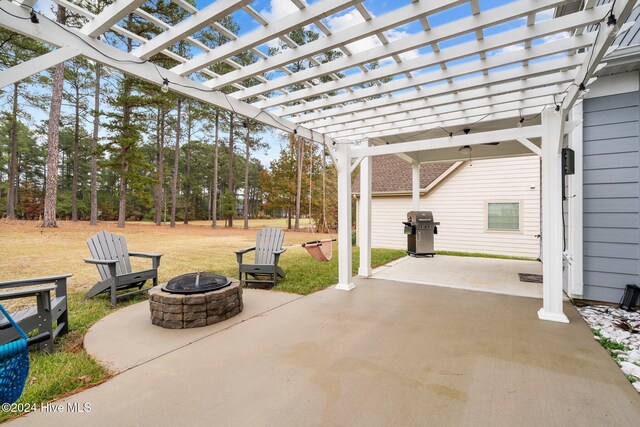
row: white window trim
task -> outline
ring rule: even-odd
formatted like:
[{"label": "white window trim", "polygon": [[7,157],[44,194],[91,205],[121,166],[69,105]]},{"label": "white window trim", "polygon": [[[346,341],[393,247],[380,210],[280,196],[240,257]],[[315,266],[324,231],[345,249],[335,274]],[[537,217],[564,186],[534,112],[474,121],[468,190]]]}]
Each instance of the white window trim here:
[{"label": "white window trim", "polygon": [[[516,234],[514,233],[523,234],[523,208],[524,200],[518,200],[508,199],[506,200],[489,200],[485,201],[484,208],[484,224],[485,232],[492,233],[509,233]],[[489,217],[488,219],[489,211],[488,206],[495,203],[518,203],[518,229],[501,230],[497,229],[490,229],[489,226]]]}]

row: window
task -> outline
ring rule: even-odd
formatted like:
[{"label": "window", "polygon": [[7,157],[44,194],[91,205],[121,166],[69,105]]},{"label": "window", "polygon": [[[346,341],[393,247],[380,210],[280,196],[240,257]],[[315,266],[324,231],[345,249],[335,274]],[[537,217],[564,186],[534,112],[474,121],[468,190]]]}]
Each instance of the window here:
[{"label": "window", "polygon": [[520,202],[492,203],[488,203],[488,217],[487,230],[506,231],[520,231]]}]

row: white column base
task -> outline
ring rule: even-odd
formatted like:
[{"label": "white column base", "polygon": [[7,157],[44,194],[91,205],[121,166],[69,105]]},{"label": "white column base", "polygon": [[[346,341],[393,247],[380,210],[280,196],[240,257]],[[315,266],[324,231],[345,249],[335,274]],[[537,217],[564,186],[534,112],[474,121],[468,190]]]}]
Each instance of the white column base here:
[{"label": "white column base", "polygon": [[357,286],[353,283],[342,284],[340,283],[335,286],[335,289],[345,291],[350,291],[352,290]]},{"label": "white column base", "polygon": [[543,308],[541,308],[538,312],[538,316],[540,320],[553,321],[553,322],[564,323],[570,323],[568,317],[563,313],[557,313],[545,312]]},{"label": "white column base", "polygon": [[372,269],[370,268],[359,268],[358,271],[358,275],[361,277],[370,277],[372,274]]}]

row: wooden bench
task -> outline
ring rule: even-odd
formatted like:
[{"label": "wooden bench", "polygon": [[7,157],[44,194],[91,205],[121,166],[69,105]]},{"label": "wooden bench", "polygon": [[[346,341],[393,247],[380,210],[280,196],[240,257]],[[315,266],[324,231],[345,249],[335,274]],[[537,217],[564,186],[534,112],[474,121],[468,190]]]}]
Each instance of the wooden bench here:
[{"label": "wooden bench", "polygon": [[[50,338],[40,343],[40,352],[53,352],[55,337],[68,333],[67,288],[67,278],[72,277],[71,273],[64,275],[36,278],[12,281],[0,282],[0,301],[36,297],[36,305],[10,314],[16,322],[27,334],[37,329],[39,333],[48,332]],[[19,334],[10,324],[6,318],[0,314],[0,345],[19,338]],[[55,297],[50,295],[55,291]]]}]

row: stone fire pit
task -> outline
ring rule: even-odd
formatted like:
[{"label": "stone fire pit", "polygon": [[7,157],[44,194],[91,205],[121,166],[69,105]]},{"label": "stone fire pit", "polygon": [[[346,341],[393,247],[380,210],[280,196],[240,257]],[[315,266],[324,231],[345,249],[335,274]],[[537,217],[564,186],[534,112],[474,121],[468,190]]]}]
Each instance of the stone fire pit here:
[{"label": "stone fire pit", "polygon": [[180,294],[166,292],[158,286],[152,288],[149,292],[149,296],[152,324],[166,328],[176,329],[200,327],[210,325],[225,320],[238,314],[243,310],[242,291],[239,282],[234,280],[230,285],[221,289],[202,293]]}]

